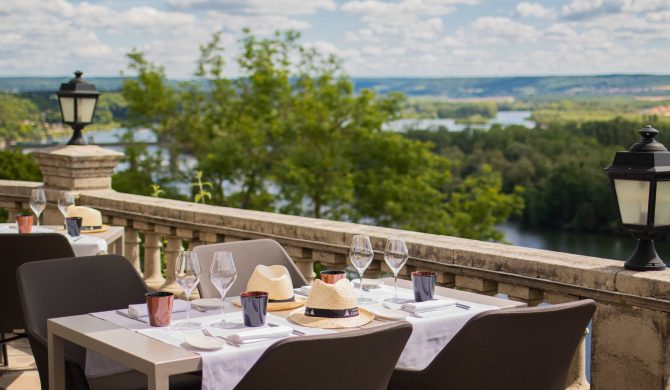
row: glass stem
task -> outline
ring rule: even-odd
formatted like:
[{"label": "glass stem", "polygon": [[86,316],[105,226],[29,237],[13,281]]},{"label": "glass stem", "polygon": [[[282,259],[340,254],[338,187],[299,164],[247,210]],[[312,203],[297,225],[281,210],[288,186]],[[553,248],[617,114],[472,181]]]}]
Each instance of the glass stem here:
[{"label": "glass stem", "polygon": [[398,299],[397,281],[397,273],[394,273],[394,301],[397,301]]},{"label": "glass stem", "polygon": [[42,213],[37,213],[36,218],[37,221],[35,222],[37,222],[36,226],[40,226],[40,214]]},{"label": "glass stem", "polygon": [[222,319],[221,323],[223,324],[226,323],[225,314],[225,306],[224,308],[225,300],[225,293],[223,293],[222,296]]},{"label": "glass stem", "polygon": [[190,322],[190,299],[189,301],[190,293],[192,291],[189,291],[185,290],[187,305],[187,316],[186,321],[187,323]]},{"label": "glass stem", "polygon": [[363,271],[359,270],[360,282],[360,295],[362,298],[364,290],[363,289],[363,277],[364,269]]}]

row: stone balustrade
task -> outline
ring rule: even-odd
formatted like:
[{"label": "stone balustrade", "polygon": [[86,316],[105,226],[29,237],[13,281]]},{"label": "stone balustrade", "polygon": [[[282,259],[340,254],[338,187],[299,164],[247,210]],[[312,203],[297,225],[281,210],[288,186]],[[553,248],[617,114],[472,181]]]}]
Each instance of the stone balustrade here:
[{"label": "stone balustrade", "polygon": [[[346,267],[349,244],[354,234],[369,235],[375,251],[375,260],[367,272],[373,276],[388,270],[383,262],[384,241],[391,236],[404,235],[411,256],[400,277],[407,277],[413,270],[432,270],[438,272],[439,285],[491,295],[501,294],[532,306],[542,303],[558,303],[587,298],[594,299],[599,305],[593,320],[591,339],[591,385],[585,378],[584,343],[577,349],[567,388],[622,389],[670,389],[670,271],[640,273],[624,270],[619,261],[443,236],[357,224],[214,206],[120,193],[107,188],[78,190],[78,204],[93,207],[102,212],[106,223],[126,226],[125,254],[152,289],[179,291],[172,276],[177,254],[184,246],[189,248],[202,244],[262,238],[271,238],[282,244],[308,279],[314,278],[313,263],[318,261],[330,269]],[[31,189],[42,183],[0,181],[0,206],[8,210],[10,217],[27,203],[27,197]]]}]

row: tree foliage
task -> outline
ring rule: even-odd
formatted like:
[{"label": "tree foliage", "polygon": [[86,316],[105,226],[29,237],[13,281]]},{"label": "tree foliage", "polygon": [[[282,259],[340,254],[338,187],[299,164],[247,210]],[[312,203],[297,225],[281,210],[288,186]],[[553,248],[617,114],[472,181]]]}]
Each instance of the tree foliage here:
[{"label": "tree foliage", "polygon": [[[355,93],[353,82],[344,72],[338,59],[299,44],[299,34],[291,31],[260,38],[245,30],[237,59],[240,77],[225,78],[224,49],[217,34],[202,48],[193,80],[175,85],[168,82],[162,67],[148,62],[140,51],[131,51],[129,70],[135,77],[124,82],[123,95],[126,99],[130,124],[154,127],[161,142],[170,144],[173,154],[188,153],[196,158],[198,167],[182,167],[171,157],[171,169],[184,172],[196,182],[202,202],[206,196],[213,204],[349,221],[358,221],[427,232],[461,235],[481,239],[501,239],[493,226],[524,207],[519,192],[503,193],[500,176],[487,167],[467,181],[454,180],[453,172],[459,165],[431,151],[431,144],[380,130],[383,124],[397,117],[406,98],[399,94],[379,95],[366,88]],[[211,188],[204,188],[204,182],[212,183]],[[463,213],[472,215],[468,221]]]},{"label": "tree foliage", "polygon": [[[611,231],[617,228],[617,211],[609,181],[603,169],[611,163],[616,151],[625,150],[640,139],[636,131],[646,123],[619,118],[608,121],[589,121],[581,124],[571,123],[554,123],[533,129],[517,126],[500,127],[496,125],[488,131],[470,130],[459,132],[450,132],[445,129],[436,132],[424,131],[411,131],[406,135],[412,139],[433,142],[435,153],[454,157],[462,161],[458,175],[466,180],[484,164],[490,165],[493,170],[502,174],[502,188],[505,193],[516,192],[515,187],[520,186],[524,187],[525,208],[522,217],[524,224],[534,227],[544,227],[590,231]],[[666,144],[661,133],[658,139]],[[662,133],[662,126],[658,126]]]},{"label": "tree foliage", "polygon": [[22,138],[31,138],[39,134],[41,128],[39,124],[40,115],[36,105],[28,99],[10,94],[0,94],[0,137],[7,142],[13,141]]}]

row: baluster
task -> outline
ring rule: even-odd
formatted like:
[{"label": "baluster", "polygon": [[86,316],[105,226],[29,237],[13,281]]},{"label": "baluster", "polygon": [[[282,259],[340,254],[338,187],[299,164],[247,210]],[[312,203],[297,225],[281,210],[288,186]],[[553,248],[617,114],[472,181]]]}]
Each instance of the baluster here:
[{"label": "baluster", "polygon": [[311,249],[293,246],[284,246],[284,248],[292,259],[301,273],[305,278],[310,285],[316,276],[314,269],[314,263],[315,261],[312,257],[312,251]]},{"label": "baluster", "polygon": [[167,246],[165,251],[166,261],[165,283],[161,288],[162,291],[167,291],[175,293],[177,295],[182,293],[181,287],[176,283],[175,272],[176,264],[179,253],[183,250],[181,238],[177,237],[169,237],[167,240]]},{"label": "baluster", "polygon": [[566,389],[573,390],[585,390],[590,388],[590,385],[587,379],[585,370],[586,366],[586,355],[585,340],[586,336],[589,332],[589,328],[585,328],[585,331],[583,335],[571,362],[571,365],[568,374],[568,378],[566,386]]},{"label": "baluster", "polygon": [[125,229],[124,255],[128,258],[130,262],[140,275],[142,275],[140,264],[140,242],[141,242],[139,234],[137,230],[130,228]]},{"label": "baluster", "polygon": [[157,290],[162,286],[165,281],[161,274],[161,249],[162,245],[159,233],[147,232],[145,234],[144,254],[145,252],[144,261],[144,280],[150,289]]}]

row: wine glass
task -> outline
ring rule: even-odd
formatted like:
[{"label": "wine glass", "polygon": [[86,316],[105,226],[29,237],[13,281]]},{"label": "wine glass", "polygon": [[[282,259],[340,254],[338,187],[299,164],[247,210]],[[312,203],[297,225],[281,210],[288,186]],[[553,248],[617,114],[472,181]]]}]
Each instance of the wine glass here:
[{"label": "wine glass", "polygon": [[30,204],[31,210],[35,213],[38,227],[40,224],[40,215],[46,207],[46,198],[44,190],[41,188],[31,190]]},{"label": "wine glass", "polygon": [[363,276],[366,269],[370,265],[374,255],[373,249],[368,236],[364,235],[355,235],[353,238],[349,254],[352,264],[358,272],[360,276],[360,295],[357,300],[357,303],[364,304],[375,303],[375,300],[363,296]]},{"label": "wine glass", "polygon": [[201,323],[190,321],[190,296],[192,292],[196,287],[200,281],[201,269],[196,253],[191,251],[181,251],[178,256],[175,269],[175,275],[177,283],[181,286],[185,294],[187,302],[187,310],[186,321],[175,325],[174,328],[179,329],[200,329]]},{"label": "wine glass", "polygon": [[68,208],[75,205],[74,197],[72,193],[68,191],[61,191],[58,201],[58,207],[60,211],[64,218],[64,225],[66,224],[67,212]]},{"label": "wine glass", "polygon": [[401,304],[408,301],[404,299],[398,298],[397,287],[397,277],[399,272],[408,260],[408,250],[405,242],[403,238],[389,238],[386,243],[384,257],[386,263],[391,269],[394,275],[394,297],[386,299],[385,301]]},{"label": "wine glass", "polygon": [[226,322],[225,317],[224,299],[226,294],[237,279],[237,272],[231,252],[215,252],[210,269],[210,279],[213,285],[214,285],[221,295],[222,303],[222,318],[221,322],[211,325],[220,328],[229,329],[237,327],[237,324]]}]

